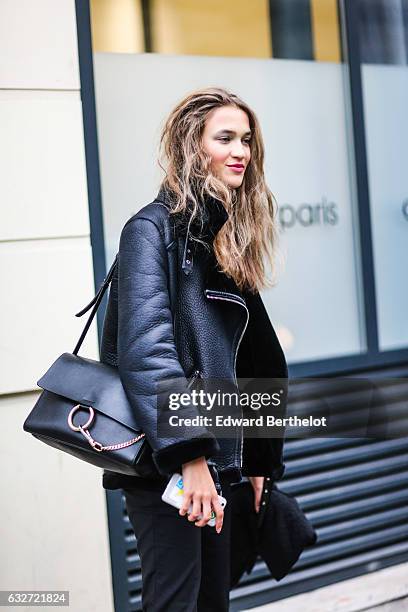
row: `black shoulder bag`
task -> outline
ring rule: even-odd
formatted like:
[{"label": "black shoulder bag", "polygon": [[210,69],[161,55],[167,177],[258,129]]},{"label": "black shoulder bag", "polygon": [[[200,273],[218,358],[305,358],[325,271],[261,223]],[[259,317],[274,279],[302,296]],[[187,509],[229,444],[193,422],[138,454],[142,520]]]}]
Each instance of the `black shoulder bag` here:
[{"label": "black shoulder bag", "polygon": [[43,390],[23,425],[23,429],[41,441],[96,466],[119,473],[134,476],[148,476],[157,472],[151,457],[151,448],[137,422],[121,382],[118,369],[102,362],[82,357],[77,355],[105,292],[112,279],[118,258],[117,254],[115,259],[98,292],[89,304],[75,316],[81,316],[94,306],[73,353],[63,353],[37,382]]}]

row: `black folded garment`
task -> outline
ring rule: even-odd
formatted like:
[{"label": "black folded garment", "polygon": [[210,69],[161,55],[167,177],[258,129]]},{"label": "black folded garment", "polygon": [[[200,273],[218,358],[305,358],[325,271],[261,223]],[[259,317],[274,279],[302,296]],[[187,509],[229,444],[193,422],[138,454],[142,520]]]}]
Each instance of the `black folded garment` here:
[{"label": "black folded garment", "polygon": [[317,540],[317,535],[312,525],[300,507],[295,497],[282,491],[269,479],[265,478],[259,514],[254,509],[254,492],[250,481],[245,481],[231,486],[231,579],[230,588],[236,587],[244,572],[250,574],[259,554],[264,560],[272,576],[278,581],[288,574],[306,547],[315,544]]}]

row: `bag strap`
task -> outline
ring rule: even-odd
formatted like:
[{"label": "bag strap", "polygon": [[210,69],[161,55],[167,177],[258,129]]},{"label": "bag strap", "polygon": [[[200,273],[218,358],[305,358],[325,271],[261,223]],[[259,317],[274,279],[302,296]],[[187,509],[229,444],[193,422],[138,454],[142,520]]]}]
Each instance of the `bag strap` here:
[{"label": "bag strap", "polygon": [[75,314],[75,316],[79,317],[86,313],[90,309],[94,304],[94,306],[80,337],[73,351],[73,353],[75,356],[78,352],[82,344],[94,317],[106,290],[111,282],[117,262],[118,258],[118,253],[117,253],[109,271],[107,275],[101,285],[97,293],[90,303],[85,306],[82,310]]},{"label": "bag strap", "polygon": [[[79,317],[86,313],[92,306],[94,306],[80,337],[74,349],[72,354],[76,355],[78,352],[83,342],[106,290],[111,282],[118,260],[119,253],[117,253],[108,273],[95,296],[82,310],[75,314],[75,316]],[[170,300],[172,313],[174,319],[175,313],[176,295],[177,289],[176,285],[177,279],[177,272],[176,267],[173,263],[170,270],[169,268],[170,284],[169,290],[170,294]],[[174,240],[176,240],[176,231],[175,224],[172,222],[173,236]],[[170,261],[174,261],[172,257]]]}]

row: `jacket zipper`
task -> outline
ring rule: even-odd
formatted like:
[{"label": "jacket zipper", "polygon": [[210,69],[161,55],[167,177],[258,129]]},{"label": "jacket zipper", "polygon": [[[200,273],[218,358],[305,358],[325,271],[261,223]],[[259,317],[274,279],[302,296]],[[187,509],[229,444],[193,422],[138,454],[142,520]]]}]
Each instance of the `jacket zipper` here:
[{"label": "jacket zipper", "polygon": [[200,370],[195,370],[193,374],[190,377],[188,381],[187,387],[189,390],[192,385],[193,385],[197,378],[202,378],[202,374]]},{"label": "jacket zipper", "polygon": [[[217,299],[229,301],[240,305],[245,308],[246,312],[246,320],[245,325],[242,331],[235,351],[234,360],[234,376],[236,387],[238,387],[237,379],[236,374],[236,364],[237,356],[240,344],[247,327],[249,319],[249,312],[244,299],[234,294],[228,292],[211,290],[205,290],[206,296],[210,299]],[[241,470],[243,466],[243,437],[241,434],[240,464]]]}]

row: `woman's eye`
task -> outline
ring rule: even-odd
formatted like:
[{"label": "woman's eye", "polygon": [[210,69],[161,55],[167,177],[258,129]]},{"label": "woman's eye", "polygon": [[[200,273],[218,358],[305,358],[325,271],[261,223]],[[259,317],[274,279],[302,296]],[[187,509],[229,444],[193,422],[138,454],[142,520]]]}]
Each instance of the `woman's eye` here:
[{"label": "woman's eye", "polygon": [[[219,140],[223,142],[228,142],[231,140],[227,137],[220,137]],[[251,141],[249,140],[244,140],[243,142],[244,144],[249,145]]]}]

